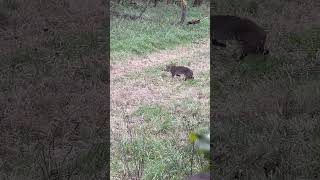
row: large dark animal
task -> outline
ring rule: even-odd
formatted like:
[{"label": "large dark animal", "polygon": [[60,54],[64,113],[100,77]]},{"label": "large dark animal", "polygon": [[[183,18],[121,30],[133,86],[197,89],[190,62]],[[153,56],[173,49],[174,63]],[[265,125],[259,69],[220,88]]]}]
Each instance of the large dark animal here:
[{"label": "large dark animal", "polygon": [[264,30],[251,20],[235,16],[225,15],[217,15],[215,16],[211,16],[210,22],[211,36],[211,43],[216,46],[226,47],[226,43],[221,41],[232,40],[236,40],[241,44],[242,48],[241,57],[240,55],[239,60],[241,60],[249,54],[261,54],[265,55],[269,54],[269,50],[265,49],[266,33]]}]

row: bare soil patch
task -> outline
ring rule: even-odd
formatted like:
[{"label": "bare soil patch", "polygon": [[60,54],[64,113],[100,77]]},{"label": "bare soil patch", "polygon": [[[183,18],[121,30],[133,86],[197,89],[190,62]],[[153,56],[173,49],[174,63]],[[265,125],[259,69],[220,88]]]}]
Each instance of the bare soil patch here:
[{"label": "bare soil patch", "polygon": [[143,69],[151,66],[155,66],[169,61],[174,59],[178,59],[191,57],[195,54],[197,53],[210,52],[210,50],[209,41],[205,41],[197,44],[192,44],[191,47],[180,47],[176,49],[172,50],[166,50],[155,53],[150,54],[145,56],[146,57],[136,57],[130,58],[124,61],[126,63],[122,63],[116,64],[111,65],[111,79],[114,79],[125,74]]}]

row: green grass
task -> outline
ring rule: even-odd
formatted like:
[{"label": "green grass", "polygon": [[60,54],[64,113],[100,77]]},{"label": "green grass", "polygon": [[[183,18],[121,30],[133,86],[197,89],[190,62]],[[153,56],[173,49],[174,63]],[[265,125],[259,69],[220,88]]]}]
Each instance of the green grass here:
[{"label": "green grass", "polygon": [[[110,52],[112,61],[116,61],[130,56],[146,54],[160,50],[173,48],[177,46],[190,44],[199,40],[209,37],[209,21],[208,14],[204,8],[190,8],[188,12],[187,20],[199,18],[198,19],[206,18],[199,24],[191,26],[185,26],[183,27],[173,24],[179,22],[180,14],[180,8],[176,6],[169,6],[161,5],[160,7],[154,8],[148,8],[144,15],[145,17],[153,19],[151,20],[141,20],[135,21],[119,18],[112,17],[111,23],[110,42]],[[115,8],[119,11],[124,11],[133,14],[138,14],[139,11],[120,6]]]},{"label": "green grass", "polygon": [[[145,167],[144,171],[145,175],[142,179],[148,180],[149,179],[180,179],[181,175],[184,176],[188,174],[190,166],[190,161],[188,158],[192,150],[189,148],[183,148],[177,149],[175,139],[165,139],[149,138],[144,139],[136,139],[133,141],[123,141],[122,145],[127,155],[135,156],[135,158],[144,159]],[[130,166],[134,166],[133,164]]]},{"label": "green grass", "polygon": [[[134,138],[127,138],[123,136],[120,141],[115,144],[118,152],[111,163],[111,167],[120,163],[129,167],[133,171],[137,165],[136,163],[143,159],[144,169],[143,179],[164,179],[180,179],[188,175],[191,167],[190,160],[192,152],[192,148],[181,141],[187,141],[187,131],[182,129],[187,127],[184,123],[188,123],[189,128],[194,128],[198,131],[203,131],[208,132],[208,128],[202,125],[198,126],[197,119],[190,118],[186,113],[190,113],[190,109],[194,109],[194,107],[199,105],[195,105],[192,100],[173,104],[183,106],[187,110],[183,114],[172,111],[174,109],[156,105],[150,106],[140,106],[138,110],[130,115],[130,118],[134,120],[143,118],[144,121],[130,130],[132,134],[135,134]],[[200,171],[202,167],[200,162],[205,163],[201,156],[195,156],[195,163],[192,168],[194,172]],[[120,169],[112,168],[113,173],[117,173],[121,174],[121,167],[117,167]],[[129,160],[124,163],[120,158],[126,156]],[[186,122],[181,124],[182,121]]]},{"label": "green grass", "polygon": [[167,63],[169,65],[170,64],[178,66],[190,66],[192,62],[192,60],[190,59],[172,59],[171,61]]},{"label": "green grass", "polygon": [[166,121],[173,118],[170,114],[160,107],[153,107],[148,106],[144,107],[140,107],[135,113],[137,115],[142,116],[143,114],[144,120],[149,121],[158,122],[162,120]]}]

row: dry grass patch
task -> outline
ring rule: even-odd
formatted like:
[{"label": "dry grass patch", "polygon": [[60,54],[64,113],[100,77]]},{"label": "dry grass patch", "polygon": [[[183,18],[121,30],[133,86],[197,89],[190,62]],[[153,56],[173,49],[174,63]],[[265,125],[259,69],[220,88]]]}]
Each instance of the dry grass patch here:
[{"label": "dry grass patch", "polygon": [[[209,44],[208,40],[203,42],[198,43],[200,44],[191,44],[191,47],[180,47],[176,49],[172,50],[169,50],[161,51],[157,53],[153,53],[145,56],[146,57],[140,57],[142,56],[127,59],[125,62],[120,61],[122,62],[115,64],[111,64],[111,78],[113,79],[131,72],[136,72],[142,69],[166,63],[172,61],[172,59],[177,59],[194,57],[194,54],[199,53],[205,53],[209,51]],[[175,53],[178,52],[180,53]]]},{"label": "dry grass patch", "polygon": [[[111,86],[111,102],[112,116],[111,121],[113,144],[112,150],[115,154],[112,164],[119,168],[111,170],[115,179],[127,178],[131,175],[140,170],[136,168],[135,162],[143,166],[143,178],[170,179],[180,179],[186,176],[190,173],[190,157],[192,150],[187,141],[188,134],[193,130],[208,132],[209,120],[209,50],[205,52],[192,51],[195,54],[189,54],[185,57],[178,59],[172,59],[171,62],[181,65],[186,65],[194,71],[195,76],[195,80],[186,81],[182,78],[172,78],[170,73],[164,71],[164,67],[170,61],[154,64],[142,68],[135,72],[129,72],[123,76],[113,79]],[[202,166],[207,163],[201,158],[196,157],[194,165],[194,171],[199,171]],[[130,167],[123,169],[115,164],[121,164],[125,167]],[[120,158],[125,156],[128,158],[127,160]],[[138,159],[131,157],[136,155]],[[138,149],[137,142],[141,148]],[[175,53],[179,53],[178,49]]]}]

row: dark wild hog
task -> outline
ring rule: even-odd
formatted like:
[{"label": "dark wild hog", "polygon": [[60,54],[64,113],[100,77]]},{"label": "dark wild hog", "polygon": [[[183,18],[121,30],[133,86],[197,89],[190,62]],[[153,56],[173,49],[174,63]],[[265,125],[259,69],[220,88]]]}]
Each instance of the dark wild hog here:
[{"label": "dark wild hog", "polygon": [[225,15],[218,15],[214,16],[211,16],[210,22],[211,36],[211,43],[216,46],[226,47],[226,43],[221,41],[231,40],[235,40],[240,43],[242,48],[241,55],[238,60],[241,60],[249,54],[260,54],[265,55],[269,54],[269,50],[265,49],[266,33],[264,30],[251,20],[235,16]]}]

